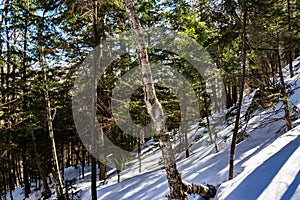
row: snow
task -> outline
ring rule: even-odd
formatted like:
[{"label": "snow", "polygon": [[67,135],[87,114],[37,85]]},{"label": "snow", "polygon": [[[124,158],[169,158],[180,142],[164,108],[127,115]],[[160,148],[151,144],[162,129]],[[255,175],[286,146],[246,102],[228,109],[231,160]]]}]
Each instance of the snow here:
[{"label": "snow", "polygon": [[299,172],[300,166],[300,146],[299,148],[300,140],[300,126],[297,127],[281,136],[261,150],[254,156],[251,157],[240,166],[243,170],[236,178],[221,185],[218,191],[217,199],[273,199],[299,199],[300,195],[300,176]]},{"label": "snow", "polygon": [[[247,134],[244,140],[237,145],[235,159],[234,178],[228,182],[229,154],[233,124],[226,125],[217,128],[219,138],[218,143],[221,152],[216,153],[213,145],[209,143],[209,137],[205,128],[192,127],[188,137],[192,141],[190,147],[191,157],[184,159],[184,152],[177,156],[177,165],[179,170],[182,174],[183,181],[191,183],[212,184],[218,187],[215,200],[244,200],[249,199],[296,200],[300,199],[300,126],[299,113],[292,111],[295,118],[293,122],[295,127],[288,132],[285,127],[284,114],[280,101],[275,107],[267,110],[257,109],[251,115],[249,120],[242,119],[242,128]],[[107,179],[107,184],[102,185],[98,181],[97,186],[98,200],[164,200],[169,193],[169,190],[165,172],[162,165],[162,157],[156,141],[150,141],[143,146],[142,165],[142,173],[139,173],[139,163],[136,156],[134,160],[126,163],[126,168],[121,174],[121,182],[117,184],[117,178],[114,168],[107,173],[112,175]],[[75,169],[72,167],[65,169],[65,175],[66,179],[76,178],[78,182],[74,185],[77,189],[73,191],[81,191],[79,199],[91,199],[90,182],[90,167],[87,166],[85,179],[80,179],[79,169]],[[300,57],[294,61],[296,71],[294,78],[285,77],[285,81],[289,89],[290,105],[300,109]],[[242,110],[244,115],[252,102],[256,91],[250,94],[245,96]],[[23,192],[21,188],[18,188],[13,192],[15,199],[23,199]],[[41,191],[33,192],[29,199],[39,199],[41,196]],[[189,200],[202,199],[199,195],[189,195]],[[52,199],[56,199],[53,192]],[[284,69],[288,73],[286,66]],[[134,151],[133,155],[137,155]]]}]

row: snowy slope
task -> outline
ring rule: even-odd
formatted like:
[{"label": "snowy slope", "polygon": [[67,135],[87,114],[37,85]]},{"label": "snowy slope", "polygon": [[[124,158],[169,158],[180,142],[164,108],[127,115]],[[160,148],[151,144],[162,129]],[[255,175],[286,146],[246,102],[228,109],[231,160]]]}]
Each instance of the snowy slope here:
[{"label": "snowy slope", "polygon": [[[200,151],[189,158],[178,163],[181,172],[185,181],[199,183],[209,183],[218,185],[223,182],[215,199],[255,199],[259,196],[263,199],[281,199],[282,195],[286,197],[294,196],[294,200],[300,197],[299,189],[300,147],[299,149],[300,139],[300,126],[280,136],[273,134],[267,131],[276,131],[271,126],[260,132],[259,130],[254,133],[246,140],[238,145],[236,159],[235,171],[238,175],[231,182],[226,182],[228,174],[229,148],[223,149],[219,154],[212,153],[201,159],[201,154],[206,150]],[[103,186],[98,189],[98,195],[100,200],[121,199],[143,199],[147,200],[158,199],[168,199],[164,197],[168,194],[168,186],[164,170],[161,169],[139,175],[125,180],[118,184]],[[82,199],[89,199],[90,195],[89,189],[83,194]],[[200,197],[191,196],[190,199],[196,199]],[[207,147],[206,151],[210,151],[210,147]],[[125,170],[124,174],[129,173]]]},{"label": "snowy slope", "polygon": [[239,199],[270,199],[274,200],[279,199],[292,199],[296,200],[300,198],[300,170],[300,126],[297,127],[281,136],[266,147],[259,151],[253,156],[248,159],[243,161],[243,164],[239,167],[244,168],[242,172],[232,180],[222,184],[218,191],[216,199],[226,199],[230,200]]},{"label": "snowy slope", "polygon": [[[205,136],[191,147],[193,155],[189,158],[178,162],[178,166],[184,180],[189,182],[220,185],[216,198],[217,199],[300,199],[299,177],[300,159],[300,126],[295,127],[293,130],[285,133],[285,121],[283,120],[284,114],[282,107],[282,103],[278,103],[273,109],[257,112],[249,121],[245,130],[249,136],[242,142],[237,147],[235,166],[235,178],[228,182],[229,145],[231,140],[226,136],[231,135],[233,126],[229,126],[219,133],[220,139],[218,143],[222,150],[218,153],[214,153],[214,149],[212,145],[207,146],[204,141],[208,140],[208,136]],[[98,189],[98,195],[100,200],[119,199],[126,199],[131,200],[140,199],[150,200],[168,199],[165,197],[169,192],[164,170],[157,168],[156,170],[141,174],[131,178],[129,176],[139,174],[132,168],[124,171],[124,179],[121,183],[103,186]],[[290,79],[286,75],[286,80],[290,93],[291,104],[300,108],[300,74],[296,72],[296,76]],[[147,157],[151,162],[143,163],[145,170],[152,169],[154,163],[156,164],[161,157],[160,151]],[[251,101],[252,95],[245,97],[244,112]],[[83,199],[88,199],[90,195],[90,191],[88,190],[83,193]],[[299,71],[299,65],[300,59],[293,61]],[[192,194],[189,199],[197,199],[202,198]],[[300,123],[299,120],[293,123],[296,125]]]},{"label": "snowy slope", "polygon": [[[198,130],[194,127],[190,134],[190,138],[194,138],[194,133],[197,132],[195,136],[203,136],[192,142],[190,149],[192,155],[186,159],[180,154],[177,164],[184,181],[189,182],[207,184],[212,184],[219,187],[215,199],[244,200],[244,199],[285,200],[291,199],[296,200],[300,199],[300,147],[300,120],[293,121],[294,129],[290,131],[286,132],[282,103],[278,103],[274,108],[266,110],[256,110],[251,116],[248,122],[243,121],[243,128],[249,137],[237,145],[235,161],[235,179],[228,181],[229,156],[230,144],[230,137],[232,133],[233,125],[229,125],[220,129],[218,133],[219,137],[218,143],[221,151],[215,154],[214,146],[208,143],[210,137],[205,132],[203,128]],[[126,164],[126,168],[122,173],[121,178],[121,182],[117,184],[117,176],[110,171],[113,175],[108,179],[106,185],[101,185],[98,181],[98,200],[167,200],[166,196],[169,192],[168,185],[164,169],[162,167],[161,153],[153,141],[152,144],[145,148],[142,163],[142,173],[138,173],[138,161],[136,159]],[[289,93],[290,104],[300,109],[300,58],[294,61],[296,73],[292,79],[287,75],[285,79]],[[68,168],[65,173],[67,179],[77,178],[78,180],[75,186],[81,193],[80,199],[91,199],[90,190],[90,168],[87,168],[86,179],[79,179],[79,169]],[[250,105],[254,94],[252,93],[244,98],[243,112],[245,112]],[[22,189],[18,188],[14,193],[15,199],[23,199]],[[40,191],[32,193],[29,199],[40,199]],[[188,199],[202,199],[199,195],[191,195]],[[299,113],[292,110],[294,118],[299,118]],[[52,199],[56,199],[54,193]],[[288,70],[284,72],[288,75]]]}]

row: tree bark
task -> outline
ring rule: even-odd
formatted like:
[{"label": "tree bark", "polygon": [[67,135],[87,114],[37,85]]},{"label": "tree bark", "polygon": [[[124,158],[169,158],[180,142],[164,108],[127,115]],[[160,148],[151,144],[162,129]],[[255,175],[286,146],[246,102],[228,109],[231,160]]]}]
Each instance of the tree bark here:
[{"label": "tree bark", "polygon": [[[28,24],[27,13],[25,14],[24,33],[23,53],[22,72],[22,83],[23,83],[22,87],[22,91],[24,96],[22,104],[22,110],[26,112],[28,108],[28,103],[27,90],[28,90],[26,86],[27,76],[26,69],[27,71],[27,40]],[[25,198],[28,198],[30,193],[31,193],[29,178],[28,171],[27,151],[26,142],[28,141],[25,141],[23,145],[23,153],[22,157],[23,163],[23,168],[24,186],[25,184],[24,190],[24,194]],[[26,7],[28,6],[26,3]]]},{"label": "tree bark", "polygon": [[27,157],[26,144],[25,142],[23,149],[22,162],[23,166],[23,170],[24,186],[25,186],[24,189],[24,194],[25,198],[28,198],[30,193],[31,193],[29,178],[28,173],[28,164]]},{"label": "tree bark", "polygon": [[[4,89],[5,87],[5,75],[4,70],[5,66],[1,64],[0,69],[1,85],[2,90],[1,91],[1,97],[0,101],[3,105],[5,102],[5,97],[4,99],[5,93]],[[0,40],[0,54],[2,57],[4,41],[2,37],[2,30],[3,32],[2,27],[0,30],[1,30],[0,33],[1,31]],[[3,12],[1,18],[1,27],[3,26],[4,17],[6,16],[5,13],[6,12]]]},{"label": "tree bark", "polygon": [[60,193],[57,186],[54,178],[52,173],[50,173],[49,176],[52,183],[54,189],[57,197],[61,196],[60,195]]},{"label": "tree bark", "polygon": [[61,164],[62,174],[62,178],[63,182],[65,179],[65,175],[64,170],[65,167],[64,164],[65,166],[64,161],[64,141],[62,141],[61,144]]},{"label": "tree bark", "polygon": [[[292,51],[290,47],[291,43],[290,38],[292,36],[289,36],[288,43],[288,49],[287,56],[289,65],[290,77],[292,78],[294,75],[293,66],[292,64],[293,60],[292,55]],[[291,34],[292,34],[291,19],[291,4],[290,0],[287,0],[287,4],[288,20],[288,33]]]},{"label": "tree bark", "polygon": [[100,136],[101,134],[100,138],[101,136],[100,141],[100,167],[99,178],[100,182],[101,180],[105,180],[106,178],[106,170],[105,157],[103,147],[104,149],[104,144],[103,131],[101,131]]},{"label": "tree bark", "polygon": [[240,83],[239,97],[237,111],[234,129],[231,146],[230,153],[230,157],[229,176],[229,180],[233,179],[234,175],[234,160],[235,154],[236,144],[239,128],[240,117],[242,104],[244,88],[246,69],[246,52],[247,54],[246,47],[246,35],[247,15],[247,11],[246,0],[243,0],[243,24],[242,43],[242,79]]},{"label": "tree bark", "polygon": [[[6,100],[3,101],[8,102],[9,102],[10,94],[9,95],[10,87],[10,80],[11,56],[10,39],[10,31],[8,27],[9,27],[7,19],[8,13],[8,11],[7,10],[10,3],[10,1],[8,0],[5,1],[4,11],[5,15],[4,19],[6,35],[6,49],[7,53],[6,66],[6,73],[5,77],[6,85],[6,93],[5,91],[6,96]],[[9,111],[10,104],[8,104],[8,106],[7,110]],[[2,98],[5,98],[5,96],[2,96]]]},{"label": "tree bark", "polygon": [[44,190],[43,195],[45,199],[46,197],[46,199],[50,197],[51,196],[51,192],[47,181],[46,174],[42,166],[42,164],[40,156],[37,149],[36,140],[34,133],[35,132],[31,132],[32,139],[34,152],[37,166],[39,172],[44,186]]},{"label": "tree bark", "polygon": [[[204,195],[206,194],[211,197],[215,195],[210,193],[211,189],[206,186],[199,186],[200,190],[189,190],[188,185],[182,182],[181,175],[177,169],[175,158],[170,140],[170,136],[166,133],[165,126],[164,113],[161,105],[158,100],[156,96],[155,91],[149,59],[145,43],[145,40],[141,30],[142,27],[132,0],[122,0],[127,13],[133,35],[134,40],[140,68],[142,81],[144,88],[144,99],[146,104],[147,110],[154,124],[156,135],[159,140],[159,145],[162,151],[163,158],[164,160],[164,164],[167,175],[170,191],[170,195],[169,199],[180,200],[187,200],[187,192],[196,192],[199,194]],[[204,187],[207,190],[203,190]]]},{"label": "tree bark", "polygon": [[[181,131],[183,132],[184,136],[184,145],[186,158],[188,158],[190,155],[189,147],[188,136],[188,131],[186,125],[183,127],[181,127]],[[184,124],[188,123],[187,122],[186,115],[187,112],[186,107],[186,101],[183,101],[181,117],[183,118]],[[187,97],[185,91],[182,91],[183,93],[184,98],[188,98],[190,97]],[[183,82],[183,88],[186,88],[187,87],[186,82]]]},{"label": "tree bark", "polygon": [[278,71],[280,79],[281,86],[280,89],[283,104],[284,108],[285,116],[286,126],[288,130],[291,130],[293,128],[292,125],[290,114],[288,103],[288,98],[286,92],[286,88],[282,71],[281,61],[280,56],[279,47],[279,43],[278,46],[277,52],[278,66]]},{"label": "tree bark", "polygon": [[[217,141],[218,137],[216,132],[214,130],[214,139],[212,133],[213,132],[210,125],[209,114],[210,113],[209,106],[210,108],[208,101],[207,103],[207,99],[210,97],[206,94],[208,93],[203,93],[205,94],[204,96],[204,100],[205,116],[207,124],[207,128],[211,142],[211,144],[214,144],[216,152],[219,152],[219,149]],[[200,85],[202,85],[202,90],[205,91],[206,87],[205,89],[205,84],[204,82]]]},{"label": "tree bark", "polygon": [[61,178],[59,164],[57,154],[55,141],[53,127],[52,123],[54,117],[51,112],[52,110],[49,97],[49,92],[48,88],[47,79],[44,63],[44,49],[42,41],[42,37],[44,24],[43,18],[39,28],[39,39],[38,37],[39,42],[39,46],[40,50],[39,49],[40,56],[39,61],[40,59],[40,66],[42,71],[43,77],[43,82],[44,96],[46,104],[46,114],[48,130],[51,141],[52,147],[52,151],[54,162],[55,170],[57,175],[59,190],[60,192],[58,198],[64,197],[64,194],[62,180]]},{"label": "tree bark", "polygon": [[[96,122],[96,116],[95,112],[96,112],[97,92],[97,62],[95,58],[93,69],[94,70],[93,75],[92,83],[93,89],[92,87],[93,93],[92,108],[93,114],[92,119],[92,129],[93,133],[92,134],[92,143],[93,151],[95,151],[96,145],[96,138],[94,138],[96,134],[95,132]],[[97,200],[97,187],[96,189],[97,173],[96,171],[97,167],[97,163],[96,158],[92,155],[91,162],[92,171],[91,180],[91,188],[92,200]],[[97,27],[97,14],[98,16],[97,10],[98,6],[98,2],[99,1],[95,0],[93,2],[93,34],[92,43],[94,48],[98,45],[99,41]],[[91,154],[95,155],[95,152]]]},{"label": "tree bark", "polygon": [[143,132],[142,128],[139,132],[138,143],[138,153],[139,167],[139,173],[143,172],[142,171],[142,161],[141,152],[142,138],[143,133],[141,132]]},{"label": "tree bark", "polygon": [[82,178],[83,180],[85,176],[85,172],[84,174],[85,170],[85,154],[86,152],[84,148],[85,148],[83,144],[82,143],[81,150],[82,154],[81,167],[81,172]]}]

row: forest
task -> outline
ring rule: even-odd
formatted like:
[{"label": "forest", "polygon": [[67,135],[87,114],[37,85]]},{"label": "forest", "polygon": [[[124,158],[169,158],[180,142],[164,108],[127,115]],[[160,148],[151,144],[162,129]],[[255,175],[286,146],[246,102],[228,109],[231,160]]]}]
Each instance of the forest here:
[{"label": "forest", "polygon": [[[105,197],[112,179],[114,184],[122,184],[124,177],[136,178],[143,173],[143,168],[163,171],[165,199],[180,200],[197,199],[193,194],[208,200],[222,194],[222,183],[234,179],[239,173],[235,160],[238,145],[253,137],[247,129],[264,132],[267,125],[275,127],[274,134],[283,134],[296,128],[300,106],[297,99],[300,47],[300,0],[111,0],[2,0],[0,4],[1,27],[0,34],[0,193],[0,199],[117,199],[161,199],[161,197]],[[220,154],[226,150],[226,179],[188,179],[180,173],[196,163],[186,160],[205,147],[211,147],[210,154]],[[250,120],[265,111],[270,111],[276,117],[265,119],[264,125],[257,119],[255,129]],[[89,183],[85,191],[73,188],[79,187],[79,178]],[[79,176],[70,178],[70,169]],[[142,164],[148,158],[153,165]],[[22,193],[16,196],[14,192],[21,188]],[[151,158],[149,151],[159,154]],[[141,188],[141,193],[146,194],[148,189]],[[294,199],[300,198],[300,188]],[[300,144],[299,139],[295,139],[296,145]],[[217,175],[207,173],[205,177]],[[32,197],[40,191],[39,196]],[[279,111],[283,114],[277,117]],[[225,132],[230,125],[230,131]]]}]

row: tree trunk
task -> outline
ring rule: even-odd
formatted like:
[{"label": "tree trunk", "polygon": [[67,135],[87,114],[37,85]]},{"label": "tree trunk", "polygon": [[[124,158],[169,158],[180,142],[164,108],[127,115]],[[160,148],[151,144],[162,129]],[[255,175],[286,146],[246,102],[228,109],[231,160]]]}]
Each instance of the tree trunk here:
[{"label": "tree trunk", "polygon": [[61,162],[62,176],[62,180],[64,181],[65,180],[64,165],[65,165],[64,162],[64,143],[62,140],[61,145]]},{"label": "tree trunk", "polygon": [[[230,84],[230,83],[224,81],[225,88],[226,102],[226,109],[228,109],[233,105],[232,101],[232,97],[230,87],[231,89]],[[230,79],[227,77],[225,77],[225,79]]]},{"label": "tree trunk", "polygon": [[231,89],[232,93],[232,103],[235,104],[236,104],[238,98],[237,95],[237,91],[238,93],[237,88],[237,81],[235,77],[234,77],[232,81],[233,82],[232,85],[233,83],[232,87],[232,91]]},{"label": "tree trunk", "polygon": [[91,169],[92,167],[91,172],[92,173],[91,180],[91,186],[92,200],[97,200],[97,194],[96,187],[97,175],[96,173],[97,163],[96,159],[92,156],[91,161]]},{"label": "tree trunk", "polygon": [[[5,87],[5,75],[4,71],[5,65],[1,64],[0,69],[1,85],[2,90],[1,91],[1,97],[0,101],[3,105],[5,102],[5,97],[4,99],[5,93],[4,89]],[[1,35],[0,38],[0,54],[2,57],[4,41],[2,37],[2,33]],[[3,26],[3,22],[6,15],[5,16],[5,12],[3,12],[1,18],[1,27]],[[1,30],[2,32],[2,27]]]},{"label": "tree trunk", "polygon": [[27,158],[26,154],[24,154],[23,157],[23,175],[25,188],[24,186],[24,192],[25,198],[28,198],[30,193],[31,193],[29,178],[28,173]]},{"label": "tree trunk", "polygon": [[17,178],[16,185],[23,185],[23,180],[21,166],[21,161],[20,157],[22,157],[18,155],[16,158],[15,163],[15,172],[17,176],[16,176]]},{"label": "tree trunk", "polygon": [[[26,72],[27,68],[27,41],[28,23],[27,14],[25,14],[24,39],[23,50],[23,54],[22,73],[22,83],[23,83],[22,87],[22,91],[24,96],[22,104],[22,110],[26,112],[28,108],[28,104],[27,99],[28,99],[27,94],[27,86],[26,88],[27,74]],[[27,154],[26,148],[27,150],[26,143],[27,142],[26,140],[23,144],[23,159],[22,157],[23,163],[23,175],[25,188],[24,189],[24,194],[25,198],[28,198],[30,193],[31,193],[29,178],[28,173]],[[25,131],[24,134],[26,134],[27,135]]]},{"label": "tree trunk", "polygon": [[43,18],[39,28],[39,40],[40,56],[39,61],[40,59],[40,66],[42,71],[43,77],[43,82],[44,96],[46,104],[46,112],[47,124],[52,146],[52,151],[54,162],[55,169],[57,176],[60,195],[60,196],[57,197],[64,197],[64,194],[62,181],[60,173],[59,163],[58,161],[56,147],[54,135],[53,127],[52,123],[55,115],[54,113],[53,117],[51,112],[52,110],[49,97],[48,91],[47,78],[45,69],[44,56],[44,49],[42,41],[42,37],[44,25]]},{"label": "tree trunk", "polygon": [[[169,199],[184,200],[188,199],[187,194],[190,190],[188,190],[188,186],[182,182],[181,175],[178,171],[176,166],[175,157],[173,153],[172,145],[170,141],[170,136],[166,134],[165,125],[164,115],[162,107],[158,100],[156,96],[155,91],[151,70],[144,37],[141,31],[141,25],[136,11],[133,4],[132,0],[122,0],[127,13],[131,28],[139,61],[139,67],[140,67],[143,86],[145,98],[144,99],[146,104],[147,110],[154,124],[156,135],[159,140],[159,145],[162,151],[163,158],[164,160],[164,164],[167,175],[170,191],[170,195]],[[206,186],[199,186],[200,190],[196,192],[202,195],[215,196],[210,192],[213,191]],[[203,191],[203,188],[208,189]]]},{"label": "tree trunk", "polygon": [[243,3],[243,24],[242,43],[242,79],[240,83],[239,98],[238,104],[236,117],[233,135],[232,138],[232,140],[230,152],[230,157],[229,176],[229,180],[233,179],[234,173],[234,160],[235,154],[236,144],[239,128],[240,117],[242,104],[244,88],[245,79],[246,69],[246,52],[247,54],[246,47],[246,35],[247,15],[247,10],[246,1],[244,0]]},{"label": "tree trunk", "polygon": [[286,126],[288,130],[291,130],[292,128],[292,123],[291,121],[289,108],[288,103],[288,98],[286,92],[286,88],[282,71],[281,61],[280,57],[279,46],[277,50],[278,66],[279,74],[281,86],[281,91],[280,89],[281,95],[283,100],[282,100],[284,108],[285,116]]},{"label": "tree trunk", "polygon": [[[93,114],[92,119],[92,131],[95,131],[96,123],[96,112],[97,92],[97,62],[95,58],[93,69],[94,70],[93,75],[92,83],[93,89],[92,87],[93,93],[92,108]],[[92,200],[97,200],[97,191],[96,186],[97,176],[96,172],[97,166],[97,162],[94,156],[92,156],[91,161],[92,172],[91,179],[91,188]],[[97,10],[98,6],[98,2],[99,1],[95,0],[93,2],[93,34],[92,43],[94,48],[98,45],[99,41],[97,27],[97,17],[98,13]],[[96,138],[92,138],[92,143],[93,151],[92,155],[95,155],[96,151]],[[95,137],[96,133],[94,132],[93,132],[91,137]]]},{"label": "tree trunk", "polygon": [[[186,127],[187,122],[186,115],[187,112],[186,107],[186,101],[183,101],[182,109],[182,113],[181,116],[183,119],[184,123],[184,127],[181,127],[181,131],[183,132],[184,136],[184,146],[186,158],[188,158],[190,155],[189,146],[188,137],[187,133],[188,135],[187,125]],[[187,97],[185,91],[181,91],[183,92],[183,97],[185,98],[190,98],[188,97]],[[187,88],[186,82],[183,82],[183,88]]]},{"label": "tree trunk", "polygon": [[[5,77],[6,85],[6,100],[3,100],[7,102],[9,101],[10,91],[10,74],[11,56],[10,39],[10,31],[8,27],[9,27],[7,19],[8,14],[7,7],[9,6],[10,2],[11,1],[7,0],[5,2],[4,11],[5,15],[4,19],[6,35],[6,49],[7,53],[6,66],[6,73]],[[9,110],[10,104],[8,104],[8,106],[7,110]],[[1,98],[5,98],[5,96],[4,96]]]},{"label": "tree trunk", "polygon": [[[291,40],[290,42],[290,37],[292,36],[289,36],[288,43],[288,48],[287,46],[288,50],[287,55],[289,67],[290,75],[291,79],[294,75],[294,74],[292,62],[293,60],[291,46],[290,46],[292,42]],[[287,0],[287,7],[288,11],[287,9],[288,15],[288,30],[289,34],[292,34],[291,19],[291,4],[290,0]]]},{"label": "tree trunk", "polygon": [[[204,96],[204,100],[205,116],[207,124],[207,128],[211,142],[211,144],[214,144],[216,152],[219,152],[219,149],[217,141],[217,134],[218,133],[214,132],[214,139],[212,133],[213,131],[211,129],[210,122],[209,118],[210,110],[209,111],[210,106],[207,101],[208,97],[208,94],[207,93],[203,93],[205,94]],[[206,90],[204,81],[201,85],[202,85],[202,90],[204,91]]]},{"label": "tree trunk", "polygon": [[42,162],[41,161],[40,156],[37,149],[36,140],[34,133],[35,132],[31,132],[32,139],[34,152],[37,166],[39,172],[44,186],[44,190],[43,195],[45,199],[49,198],[51,196],[51,192],[47,181],[46,174],[42,166]]},{"label": "tree trunk", "polygon": [[72,149],[71,151],[72,147],[72,142],[68,142],[67,147],[67,156],[66,167],[70,167],[72,163],[72,160],[71,162],[72,158]]},{"label": "tree trunk", "polygon": [[218,138],[217,134],[214,130],[214,137],[213,139],[212,132],[210,124],[209,116],[206,116],[207,126],[208,131],[210,139],[211,139],[211,144],[214,144],[216,152],[217,154],[219,151],[219,147],[217,142],[217,138]]},{"label": "tree trunk", "polygon": [[104,135],[102,128],[100,131],[99,141],[100,145],[99,143],[100,162],[99,164],[100,166],[99,178],[100,182],[101,180],[105,180],[106,178],[106,169],[104,149],[104,140],[103,133]]},{"label": "tree trunk", "polygon": [[8,179],[9,189],[10,195],[10,199],[13,200],[13,195],[12,193],[15,188],[13,179],[12,164],[13,162],[12,157],[14,156],[10,155],[13,153],[9,152],[11,153],[8,153]]},{"label": "tree trunk", "polygon": [[143,133],[141,132],[143,132],[142,128],[139,132],[138,143],[138,153],[139,167],[139,173],[143,172],[142,171],[142,163],[141,148],[142,142],[143,138],[142,140]]},{"label": "tree trunk", "polygon": [[60,193],[57,186],[54,178],[52,173],[50,173],[49,176],[52,183],[54,189],[57,197],[61,196],[60,195]]},{"label": "tree trunk", "polygon": [[81,167],[81,171],[82,179],[84,179],[85,175],[84,171],[85,167],[85,152],[86,154],[83,143],[81,147],[82,154]]}]

